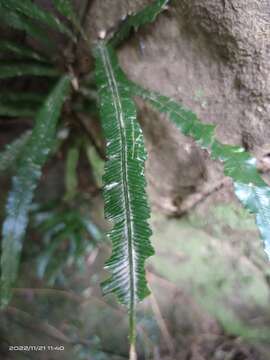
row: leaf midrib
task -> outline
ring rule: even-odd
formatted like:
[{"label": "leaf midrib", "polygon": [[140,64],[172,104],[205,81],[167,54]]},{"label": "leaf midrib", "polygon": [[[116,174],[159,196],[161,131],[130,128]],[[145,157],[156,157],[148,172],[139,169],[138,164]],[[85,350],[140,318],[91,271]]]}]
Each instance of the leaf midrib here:
[{"label": "leaf midrib", "polygon": [[124,151],[121,151],[121,165],[122,183],[124,192],[125,212],[125,230],[127,235],[128,245],[129,268],[130,288],[131,293],[129,307],[130,312],[133,313],[135,306],[136,283],[135,276],[135,260],[133,246],[132,242],[133,234],[133,229],[131,217],[130,197],[129,192],[128,179],[127,156],[127,138],[125,128],[125,121],[123,117],[122,103],[121,102],[116,77],[115,79],[113,68],[106,48],[100,45],[101,55],[103,60],[104,66],[111,90],[114,107],[116,111],[117,116],[117,120],[119,124],[120,133],[121,149]]}]

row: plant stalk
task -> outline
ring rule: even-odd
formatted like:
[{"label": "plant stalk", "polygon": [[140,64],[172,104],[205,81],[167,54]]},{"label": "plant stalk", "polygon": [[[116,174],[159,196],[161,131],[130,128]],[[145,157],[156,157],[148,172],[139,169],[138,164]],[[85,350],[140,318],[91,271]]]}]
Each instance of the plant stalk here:
[{"label": "plant stalk", "polygon": [[130,347],[129,356],[129,360],[137,360],[136,345],[136,317],[134,309],[131,309],[129,315],[129,339]]}]

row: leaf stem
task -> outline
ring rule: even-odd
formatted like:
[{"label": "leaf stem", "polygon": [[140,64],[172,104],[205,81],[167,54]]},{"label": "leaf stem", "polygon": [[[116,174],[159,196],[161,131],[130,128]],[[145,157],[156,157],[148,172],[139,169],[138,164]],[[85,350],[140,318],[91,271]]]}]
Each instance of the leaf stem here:
[{"label": "leaf stem", "polygon": [[129,360],[137,360],[136,345],[136,338],[135,321],[135,316],[131,314],[130,315],[130,319],[129,317],[130,323],[129,327],[130,326],[129,330],[130,332],[129,336],[130,346],[129,356]]}]

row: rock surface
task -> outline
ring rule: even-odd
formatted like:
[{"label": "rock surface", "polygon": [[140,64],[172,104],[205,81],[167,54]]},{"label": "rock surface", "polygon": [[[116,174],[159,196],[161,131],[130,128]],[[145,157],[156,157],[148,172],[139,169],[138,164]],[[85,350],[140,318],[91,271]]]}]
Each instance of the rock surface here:
[{"label": "rock surface", "polygon": [[[269,63],[270,41],[270,8],[269,1],[238,0],[233,2],[228,0],[176,0],[171,2],[169,9],[159,16],[155,23],[147,26],[132,35],[129,41],[119,51],[121,63],[131,79],[147,87],[178,100],[198,114],[203,121],[216,124],[218,138],[225,143],[242,145],[247,149],[253,151],[255,155],[259,154],[262,146],[268,146],[270,133],[269,121],[270,109],[270,67]],[[146,140],[150,154],[147,167],[149,178],[156,191],[151,191],[153,204],[164,203],[165,210],[169,207],[173,208],[173,198],[179,191],[179,197],[190,192],[181,187],[181,179],[176,185],[175,180],[190,176],[191,191],[194,191],[194,175],[187,167],[194,167],[194,156],[184,152],[184,145],[188,144],[182,136],[178,135],[178,146],[162,147],[160,143],[174,144],[177,136],[168,124],[168,130],[164,132],[165,120],[157,116],[153,120],[144,113],[142,121],[151,126],[156,136],[149,136],[149,131],[146,131]],[[88,18],[88,30],[94,40],[100,31],[113,29],[127,13],[140,8],[150,1],[135,1],[117,0],[112,8],[110,0],[93,1]],[[223,176],[220,167],[207,160],[206,162],[209,183]],[[163,179],[156,178],[156,166],[167,169]],[[200,184],[206,177],[200,178],[204,171],[199,173],[196,185]],[[205,166],[203,157],[198,155],[197,163],[201,161],[201,168]],[[161,189],[166,181],[169,190]],[[162,140],[157,142],[157,135]],[[145,124],[144,129],[151,128]]]}]

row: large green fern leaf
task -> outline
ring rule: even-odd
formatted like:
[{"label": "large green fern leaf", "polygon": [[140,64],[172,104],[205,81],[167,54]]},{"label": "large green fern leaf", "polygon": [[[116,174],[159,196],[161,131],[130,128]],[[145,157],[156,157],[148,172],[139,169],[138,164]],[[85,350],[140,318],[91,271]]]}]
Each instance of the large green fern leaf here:
[{"label": "large green fern leaf", "polygon": [[142,132],[136,119],[136,109],[134,103],[125,89],[120,86],[123,75],[118,65],[116,56],[111,47],[101,44],[96,48],[96,79],[99,91],[102,122],[107,143],[107,159],[104,178],[105,217],[112,223],[113,227],[109,234],[113,247],[111,258],[107,261],[106,266],[112,276],[103,283],[104,294],[114,293],[122,304],[127,305],[130,315],[130,341],[133,342],[135,337],[135,304],[150,293],[146,283],[144,265],[145,259],[151,256],[154,252],[149,240],[151,231],[147,222],[149,215],[149,210],[146,199],[144,171],[145,153]]},{"label": "large green fern leaf", "polygon": [[190,136],[203,148],[208,149],[213,159],[222,161],[224,165],[224,174],[232,178],[236,195],[242,204],[252,213],[256,214],[256,221],[262,238],[264,242],[264,249],[270,259],[270,188],[261,177],[257,170],[256,163],[256,159],[240,147],[223,144],[215,139],[215,126],[202,123],[194,113],[167,97],[151,91],[146,90],[135,84],[127,82],[130,90],[134,95],[139,96],[148,101],[160,112],[169,114],[167,115],[183,134]]},{"label": "large green fern leaf", "polygon": [[64,75],[59,81],[47,99],[38,113],[33,131],[20,157],[16,174],[12,180],[12,188],[9,193],[6,208],[6,218],[3,225],[2,234],[1,273],[1,302],[2,306],[6,306],[10,300],[11,294],[11,289],[16,279],[17,275],[22,244],[28,221],[28,215],[34,192],[36,188],[41,175],[41,168],[45,163],[54,145],[55,141],[56,126],[63,103],[70,88],[70,78]]}]

